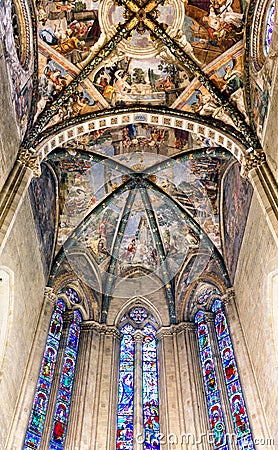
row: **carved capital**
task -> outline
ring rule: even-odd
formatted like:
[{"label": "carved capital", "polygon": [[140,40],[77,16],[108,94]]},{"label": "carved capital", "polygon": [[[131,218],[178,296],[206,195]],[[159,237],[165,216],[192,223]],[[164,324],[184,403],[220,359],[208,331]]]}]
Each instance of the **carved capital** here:
[{"label": "carved capital", "polygon": [[87,321],[83,321],[81,324],[81,329],[87,332],[89,332],[96,331],[97,333],[115,337],[120,340],[120,333],[118,329],[116,327],[112,326],[108,326],[104,324],[100,324],[100,323],[93,321],[89,320]]},{"label": "carved capital", "polygon": [[227,289],[226,293],[221,297],[221,299],[223,303],[224,306],[226,306],[230,304],[234,301],[235,297],[235,293],[233,288],[229,288],[231,289]]},{"label": "carved capital", "polygon": [[58,296],[57,298],[57,296],[54,292],[53,288],[51,287],[46,286],[44,292],[44,298],[45,302],[49,302],[49,303],[53,304],[53,307],[56,304]]},{"label": "carved capital", "polygon": [[250,153],[245,155],[242,163],[241,170],[241,175],[246,178],[251,170],[255,169],[261,165],[265,162],[266,162],[266,156],[263,150],[261,149],[256,149],[251,152]]},{"label": "carved capital", "polygon": [[24,166],[32,170],[33,174],[35,177],[39,177],[41,174],[40,164],[38,155],[37,154],[35,149],[31,148],[22,148],[22,146],[19,150],[18,156],[17,158],[20,163]]},{"label": "carved capital", "polygon": [[180,332],[184,331],[195,332],[197,328],[197,325],[195,323],[191,322],[181,322],[175,326],[176,332]]},{"label": "carved capital", "polygon": [[138,344],[142,343],[143,339],[143,335],[141,331],[142,330],[136,330],[134,334],[134,338],[135,342],[139,343]]}]

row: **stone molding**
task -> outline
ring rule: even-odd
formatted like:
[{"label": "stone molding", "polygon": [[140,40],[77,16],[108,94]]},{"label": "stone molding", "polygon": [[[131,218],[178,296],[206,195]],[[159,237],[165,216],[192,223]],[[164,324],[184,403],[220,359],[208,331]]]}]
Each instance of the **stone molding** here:
[{"label": "stone molding", "polygon": [[168,336],[172,336],[183,331],[190,331],[188,332],[196,331],[196,324],[192,322],[181,322],[181,323],[173,325],[167,327],[163,327],[158,330],[156,334],[157,339],[160,340],[164,337]]},{"label": "stone molding", "polygon": [[35,149],[31,148],[25,148],[21,147],[19,150],[18,154],[17,159],[23,166],[28,168],[33,171],[33,175],[34,177],[38,177],[41,175],[41,171],[39,158],[37,153]]},{"label": "stone molding", "polygon": [[56,294],[54,292],[53,288],[46,286],[44,292],[44,299],[46,303],[49,303],[53,305],[53,306],[56,305],[56,304],[58,298]]},{"label": "stone molding", "polygon": [[93,321],[83,321],[81,324],[81,331],[89,332],[94,331],[98,332],[97,333],[115,337],[115,338],[120,339],[120,335],[121,336],[119,331],[115,326],[111,326],[103,324]]}]

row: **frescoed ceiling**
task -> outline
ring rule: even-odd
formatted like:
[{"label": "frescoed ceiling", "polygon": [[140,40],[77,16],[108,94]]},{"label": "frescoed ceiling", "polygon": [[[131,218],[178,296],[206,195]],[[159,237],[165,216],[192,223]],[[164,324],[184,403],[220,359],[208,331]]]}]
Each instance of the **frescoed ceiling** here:
[{"label": "frescoed ceiling", "polygon": [[[91,256],[102,281],[103,311],[106,315],[116,279],[136,267],[155,273],[165,286],[171,320],[175,321],[174,301],[175,277],[181,270],[186,273],[186,261],[190,260],[193,267],[215,266],[229,285],[229,274],[225,267],[225,259],[228,254],[223,223],[223,182],[231,167],[240,156],[260,147],[250,110],[250,89],[246,89],[245,65],[246,3],[240,0],[54,0],[37,0],[34,15],[36,22],[34,43],[38,70],[34,74],[31,112],[24,124],[22,147],[46,162],[57,178],[57,237],[54,252],[53,267],[49,267],[52,283],[63,260],[71,254],[80,252]],[[225,184],[226,196],[232,203],[242,190],[238,177],[236,184]],[[196,252],[202,254],[202,263],[195,264]],[[227,196],[227,186],[233,185],[234,195]],[[138,113],[136,120],[129,119],[134,112]],[[170,119],[178,114],[181,119]],[[124,112],[125,116],[116,120]]]}]

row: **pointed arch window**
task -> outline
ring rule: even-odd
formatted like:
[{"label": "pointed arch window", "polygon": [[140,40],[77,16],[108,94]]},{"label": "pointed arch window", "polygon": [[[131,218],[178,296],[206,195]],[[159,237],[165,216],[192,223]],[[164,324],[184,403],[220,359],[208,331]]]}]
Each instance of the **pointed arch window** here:
[{"label": "pointed arch window", "polygon": [[230,405],[234,428],[237,438],[238,445],[241,450],[254,448],[249,421],[240,381],[236,362],[233,347],[231,340],[226,317],[221,300],[216,299],[212,306],[212,310],[215,314],[215,328],[225,381]]},{"label": "pointed arch window", "polygon": [[[120,350],[117,425],[117,429],[116,446],[117,450],[133,450],[135,441],[138,438],[142,444],[144,450],[160,450],[159,437],[159,403],[158,380],[158,367],[157,350],[156,327],[157,323],[154,317],[144,308],[136,306],[123,316],[120,322],[121,341]],[[141,424],[139,437],[135,433],[135,423]],[[135,390],[140,390],[136,405]],[[140,386],[135,386],[137,382]]]},{"label": "pointed arch window", "polygon": [[214,449],[228,450],[228,446],[226,443],[226,438],[227,432],[224,420],[224,415],[222,406],[220,396],[215,367],[208,327],[205,317],[205,313],[203,311],[199,311],[194,318],[197,325],[198,341],[205,389],[205,393],[210,425],[213,436],[214,445]]},{"label": "pointed arch window", "polygon": [[43,434],[47,432],[44,428],[47,416],[51,418],[52,411],[48,409],[49,399],[52,394],[53,387],[54,372],[59,371],[57,362],[58,351],[62,351],[62,360],[61,373],[56,373],[59,378],[59,382],[52,422],[50,441],[48,446],[49,450],[61,450],[64,448],[68,423],[75,372],[80,334],[80,325],[82,321],[82,317],[79,311],[75,310],[67,332],[65,348],[61,348],[61,337],[64,324],[63,315],[66,310],[66,305],[63,299],[59,299],[51,318],[45,349],[31,413],[23,447],[23,449],[39,449],[41,444],[42,439],[46,442],[49,438]]},{"label": "pointed arch window", "polygon": [[80,324],[82,320],[81,314],[77,311],[74,311],[74,317],[69,329],[63,362],[59,385],[59,389],[57,397],[51,434],[49,449],[52,450],[60,450],[64,448],[68,423],[74,379],[75,369],[77,357],[80,333]]},{"label": "pointed arch window", "polygon": [[63,313],[66,309],[64,301],[60,299],[57,303],[56,307],[52,315],[49,328],[44,354],[42,361],[35,395],[24,444],[24,449],[35,449],[39,448],[41,440],[45,422],[50,392],[53,380],[54,370],[55,368],[60,341],[63,323]]},{"label": "pointed arch window", "polygon": [[[214,449],[223,449],[228,450],[232,441],[236,441],[237,447],[241,450],[251,450],[255,449],[252,437],[251,429],[241,385],[229,329],[222,301],[215,296],[211,300],[212,305],[210,311],[212,312],[198,311],[195,317],[200,355],[209,420],[214,442]],[[210,314],[213,313],[211,326],[209,328],[206,318],[206,314]],[[219,362],[220,370],[216,371],[216,360]],[[229,422],[230,429],[228,430],[227,423]],[[229,431],[230,435],[226,433]]]}]

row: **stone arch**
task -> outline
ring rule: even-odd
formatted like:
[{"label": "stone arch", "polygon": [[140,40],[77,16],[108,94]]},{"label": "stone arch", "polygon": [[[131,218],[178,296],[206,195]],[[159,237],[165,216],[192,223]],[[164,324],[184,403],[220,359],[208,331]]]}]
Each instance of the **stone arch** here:
[{"label": "stone arch", "polygon": [[43,137],[37,146],[38,157],[40,162],[53,150],[57,147],[62,145],[68,141],[93,131],[113,127],[124,126],[135,123],[143,123],[150,124],[189,131],[211,139],[218,145],[225,148],[232,153],[235,158],[241,163],[243,161],[248,145],[242,142],[244,137],[233,137],[224,123],[222,129],[218,126],[213,124],[209,124],[201,118],[194,118],[180,111],[176,111],[165,109],[165,111],[161,112],[154,108],[142,108],[134,110],[128,108],[125,110],[100,112],[90,118],[86,117],[82,118],[76,123],[61,127],[60,126],[54,127],[53,133]]},{"label": "stone arch", "polygon": [[162,324],[162,321],[161,316],[158,310],[150,300],[145,297],[139,296],[134,296],[126,301],[119,311],[118,314],[115,319],[115,326],[119,327],[121,318],[129,311],[131,307],[140,306],[144,307],[150,312],[151,312],[157,321],[157,325],[158,329]]},{"label": "stone arch", "polygon": [[5,354],[7,347],[9,343],[9,333],[11,325],[12,319],[13,308],[14,294],[14,274],[12,270],[5,266],[0,266],[0,378],[1,380],[2,370],[5,360]]}]

